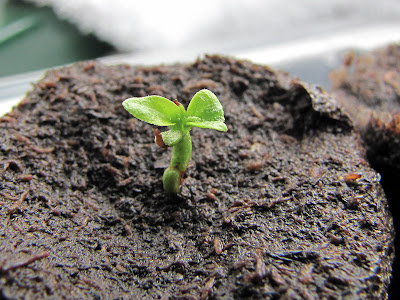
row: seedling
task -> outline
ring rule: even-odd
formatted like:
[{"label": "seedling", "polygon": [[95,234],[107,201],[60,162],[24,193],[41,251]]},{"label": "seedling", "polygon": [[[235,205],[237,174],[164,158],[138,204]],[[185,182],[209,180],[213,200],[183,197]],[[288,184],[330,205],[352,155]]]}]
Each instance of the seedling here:
[{"label": "seedling", "polygon": [[166,193],[173,194],[178,193],[182,179],[191,158],[192,150],[192,143],[190,133],[191,127],[207,128],[227,132],[227,127],[224,122],[225,120],[222,106],[215,94],[205,88],[196,93],[191,100],[186,111],[182,104],[157,95],[153,95],[144,97],[136,97],[125,100],[122,104],[126,110],[139,120],[158,126],[169,126],[170,130],[164,132],[154,129],[156,144],[161,147],[173,147],[171,160],[170,164],[163,174],[163,186]]}]

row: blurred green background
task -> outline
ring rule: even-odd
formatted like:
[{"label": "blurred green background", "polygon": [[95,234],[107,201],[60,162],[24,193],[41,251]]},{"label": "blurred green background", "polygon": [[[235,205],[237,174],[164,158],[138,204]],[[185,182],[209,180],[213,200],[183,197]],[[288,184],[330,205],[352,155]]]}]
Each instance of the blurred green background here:
[{"label": "blurred green background", "polygon": [[16,0],[0,1],[0,77],[12,75],[66,64],[82,60],[91,59],[115,53],[112,45],[99,41],[94,35],[85,35],[81,33],[71,24],[58,18],[50,7],[39,7],[27,2]]}]

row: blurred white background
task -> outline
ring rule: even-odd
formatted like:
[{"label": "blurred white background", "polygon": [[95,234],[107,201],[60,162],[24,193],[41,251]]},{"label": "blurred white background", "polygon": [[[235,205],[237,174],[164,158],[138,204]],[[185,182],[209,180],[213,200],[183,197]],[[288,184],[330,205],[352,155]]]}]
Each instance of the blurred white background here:
[{"label": "blurred white background", "polygon": [[67,0],[30,0],[41,5],[51,5],[58,15],[74,23],[84,32],[94,32],[97,36],[124,51],[164,49],[175,49],[199,47],[203,49],[245,48],[281,42],[290,39],[295,39],[320,33],[328,33],[332,30],[336,30],[380,23],[396,22],[400,21],[400,0],[325,0],[305,0],[301,1],[285,0],[205,0],[199,1],[177,0]]}]

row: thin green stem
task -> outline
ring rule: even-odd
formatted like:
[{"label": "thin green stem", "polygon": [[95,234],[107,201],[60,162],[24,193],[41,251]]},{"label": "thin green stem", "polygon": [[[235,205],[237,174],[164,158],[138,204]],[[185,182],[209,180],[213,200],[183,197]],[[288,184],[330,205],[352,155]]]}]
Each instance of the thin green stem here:
[{"label": "thin green stem", "polygon": [[187,132],[179,142],[173,146],[172,155],[171,161],[169,167],[164,171],[163,180],[163,184],[165,192],[172,194],[179,193],[179,188],[184,174],[191,158],[192,150],[192,143],[190,135],[190,132]]}]

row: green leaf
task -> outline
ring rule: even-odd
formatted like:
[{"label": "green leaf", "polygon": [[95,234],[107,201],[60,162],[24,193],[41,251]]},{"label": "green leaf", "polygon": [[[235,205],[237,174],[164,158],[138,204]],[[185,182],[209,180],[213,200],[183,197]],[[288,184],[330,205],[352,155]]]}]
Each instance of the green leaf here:
[{"label": "green leaf", "polygon": [[227,127],[225,123],[222,121],[208,121],[202,120],[194,117],[190,117],[186,120],[188,120],[185,125],[195,127],[212,129],[225,132],[227,131]]},{"label": "green leaf", "polygon": [[215,94],[205,88],[195,94],[188,106],[186,124],[184,125],[204,128],[208,128],[217,130],[222,131],[227,131],[227,127],[224,123],[225,120],[222,106]]},{"label": "green leaf", "polygon": [[164,143],[168,146],[173,146],[179,142],[180,141],[181,141],[184,135],[184,134],[182,131],[178,130],[169,130],[161,133]]},{"label": "green leaf", "polygon": [[126,110],[139,120],[155,125],[160,126],[170,126],[182,122],[182,115],[181,111],[176,104],[169,100],[163,97],[155,95],[143,97],[135,97],[125,100],[122,104]]}]

